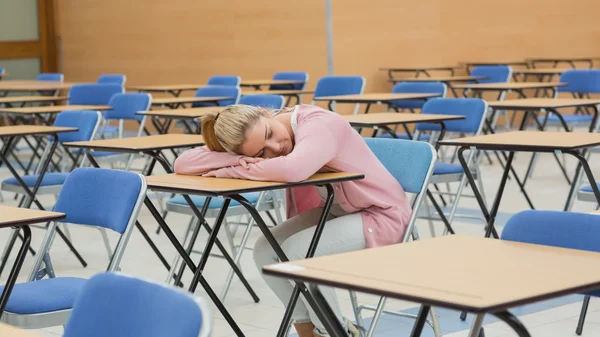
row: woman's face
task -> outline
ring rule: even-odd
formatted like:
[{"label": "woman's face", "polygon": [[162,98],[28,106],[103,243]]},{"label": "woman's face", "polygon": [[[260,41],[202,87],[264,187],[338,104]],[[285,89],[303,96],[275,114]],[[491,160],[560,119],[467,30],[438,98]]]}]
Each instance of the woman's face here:
[{"label": "woman's face", "polygon": [[290,133],[283,123],[276,118],[262,117],[246,130],[245,140],[240,149],[242,155],[249,157],[273,158],[287,155],[293,150],[293,145]]}]

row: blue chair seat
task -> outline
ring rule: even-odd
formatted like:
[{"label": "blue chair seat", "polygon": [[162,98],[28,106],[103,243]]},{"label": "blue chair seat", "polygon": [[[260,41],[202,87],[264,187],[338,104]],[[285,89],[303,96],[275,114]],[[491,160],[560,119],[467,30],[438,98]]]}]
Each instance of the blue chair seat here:
[{"label": "blue chair seat", "polygon": [[[59,172],[54,173],[50,173],[46,173],[43,178],[40,186],[50,186],[63,185],[69,173],[57,173]],[[39,175],[27,175],[22,177],[23,180],[28,187],[34,187]],[[19,185],[19,184],[16,178],[12,177],[4,180],[2,183],[12,185]]]},{"label": "blue chair seat", "polygon": [[463,169],[461,165],[460,164],[442,163],[436,163],[434,167],[434,170],[433,175],[455,174],[458,174],[463,173]]},{"label": "blue chair seat", "polygon": [[[564,114],[566,115],[562,115],[563,119],[568,123],[581,123],[590,122],[594,119],[592,115],[572,114]],[[553,114],[548,117],[548,122],[559,123],[560,121],[558,117],[554,114]],[[543,122],[545,117],[540,116],[538,119],[541,122]]]},{"label": "blue chair seat", "polygon": [[[64,277],[59,277],[24,283],[16,284],[12,292],[6,307],[7,312],[19,314],[34,314],[50,312],[68,309],[72,308],[76,297],[85,284],[87,280],[82,278]],[[0,287],[1,292],[4,287]]]},{"label": "blue chair seat", "polygon": [[[250,203],[255,204],[258,200],[260,192],[253,192],[251,193],[246,193],[242,194]],[[169,200],[169,203],[178,205],[189,206],[182,195],[178,195]],[[212,198],[210,203],[209,208],[213,209],[222,207],[225,199],[223,198]],[[206,197],[202,196],[192,195],[190,197],[196,206],[200,208],[203,207]],[[232,200],[230,203],[230,207],[235,206],[240,206],[239,202]]]},{"label": "blue chair seat", "polygon": [[[593,193],[592,187],[591,185],[587,185],[585,186],[581,188],[580,187],[580,192],[584,192]],[[596,185],[600,188],[600,184]]]},{"label": "blue chair seat", "polygon": [[[396,135],[398,139],[401,139],[410,140],[410,139],[406,133],[397,133]],[[419,136],[419,140],[422,141],[429,141],[430,137],[430,135],[428,134],[422,134]],[[377,136],[379,138],[392,138],[392,137],[389,133],[385,132]]]}]

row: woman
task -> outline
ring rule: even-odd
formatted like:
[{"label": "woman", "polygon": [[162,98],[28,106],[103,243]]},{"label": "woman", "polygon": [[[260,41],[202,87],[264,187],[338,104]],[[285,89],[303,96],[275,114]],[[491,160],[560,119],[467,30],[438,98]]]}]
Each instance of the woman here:
[{"label": "woman", "polygon": [[[270,181],[295,182],[304,180],[318,172],[353,172],[365,174],[365,179],[334,184],[335,200],[317,248],[315,256],[334,254],[387,245],[401,242],[411,211],[407,196],[399,184],[373,154],[359,134],[339,115],[316,106],[300,105],[272,113],[264,109],[245,105],[233,105],[216,114],[203,116],[201,128],[206,146],[186,151],[175,161],[175,173],[183,174]],[[271,230],[290,260],[304,259],[323,207],[325,188],[311,187],[294,188],[287,191],[287,220]],[[300,337],[324,336],[326,332],[322,324],[301,295],[293,315],[295,329]],[[256,243],[253,251],[255,262],[260,271],[263,266],[280,262],[275,253],[263,236]],[[288,302],[294,286],[287,280],[262,275],[266,282],[284,304]],[[323,294],[341,322],[346,325],[353,336],[358,336],[358,329],[342,316],[333,288],[322,288]]]}]

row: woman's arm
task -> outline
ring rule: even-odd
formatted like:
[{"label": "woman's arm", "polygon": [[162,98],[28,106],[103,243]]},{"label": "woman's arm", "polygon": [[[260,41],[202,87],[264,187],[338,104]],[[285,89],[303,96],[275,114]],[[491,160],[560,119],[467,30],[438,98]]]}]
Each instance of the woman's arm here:
[{"label": "woman's arm", "polygon": [[224,152],[217,152],[211,151],[205,146],[188,150],[183,153],[175,160],[174,167],[175,173],[189,175],[200,175],[208,172],[214,170],[230,166],[239,166],[239,159],[243,156],[234,155]]},{"label": "woman's arm", "polygon": [[327,126],[325,121],[321,119],[315,119],[306,124],[296,137],[296,143],[291,153],[286,156],[277,157],[260,162],[248,165],[248,169],[240,167],[225,167],[215,171],[214,176],[224,178],[234,178],[267,181],[295,182],[304,181],[336,157],[338,149],[338,139],[334,135],[332,128]]}]

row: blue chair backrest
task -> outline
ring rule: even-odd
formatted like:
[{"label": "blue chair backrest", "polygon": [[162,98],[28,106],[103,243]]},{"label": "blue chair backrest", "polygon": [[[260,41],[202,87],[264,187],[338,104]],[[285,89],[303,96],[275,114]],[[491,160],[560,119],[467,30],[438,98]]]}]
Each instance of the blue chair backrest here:
[{"label": "blue chair backrest", "polygon": [[144,93],[120,93],[112,96],[108,104],[113,108],[103,113],[106,119],[121,120],[132,120],[141,121],[145,116],[136,114],[139,111],[146,111],[150,108],[151,102],[151,95]]},{"label": "blue chair backrest", "polygon": [[114,94],[123,93],[124,89],[122,85],[116,84],[78,84],[72,86],[69,92],[68,105],[108,105],[110,99]]},{"label": "blue chair backrest", "polygon": [[41,73],[37,78],[38,81],[56,81],[60,82],[64,81],[64,75],[61,73]]},{"label": "blue chair backrest", "polygon": [[397,139],[375,138],[365,138],[365,141],[371,150],[379,160],[401,185],[406,192],[413,193],[420,193],[427,184],[437,156],[434,148],[429,144],[425,142],[421,142]]},{"label": "blue chair backrest", "polygon": [[141,194],[145,192],[145,183],[140,175],[126,171],[95,168],[78,168],[69,174],[60,192],[54,211],[66,213],[67,217],[63,222],[107,228],[122,234],[128,226],[131,218],[139,208],[138,201]]},{"label": "blue chair backrest", "polygon": [[[402,82],[395,84],[392,90],[393,93],[419,93],[438,94],[442,97],[445,97],[447,92],[447,88],[445,84],[440,82]],[[399,109],[421,109],[425,102],[425,100],[399,100],[390,102],[392,106]]]},{"label": "blue chair backrest", "polygon": [[215,85],[234,86],[239,86],[242,79],[238,76],[226,75],[218,75],[210,77],[207,83],[209,85]]},{"label": "blue chair backrest", "polygon": [[284,106],[285,102],[285,98],[280,95],[274,95],[268,94],[264,95],[260,94],[255,94],[257,95],[251,94],[253,95],[246,95],[241,97],[238,103],[272,109],[280,109]]},{"label": "blue chair backrest", "polygon": [[473,68],[470,74],[472,76],[482,76],[486,78],[477,81],[477,83],[492,83],[509,82],[512,76],[512,67],[505,65],[491,65],[489,66],[477,66]]},{"label": "blue chair backrest", "polygon": [[109,83],[116,84],[125,85],[126,81],[126,76],[122,74],[102,74],[104,75],[100,75],[97,81],[97,83],[101,84],[105,84]]},{"label": "blue chair backrest", "polygon": [[95,111],[71,110],[73,111],[64,111],[58,114],[53,124],[54,126],[63,127],[77,127],[79,131],[71,132],[58,133],[58,141],[62,143],[64,142],[87,141],[92,140],[95,133],[101,117],[99,113]]},{"label": "blue chair backrest", "polygon": [[574,69],[565,71],[560,77],[559,82],[568,83],[568,85],[563,87],[558,87],[556,91],[561,92],[578,93],[582,94],[587,93],[600,93],[600,69]]},{"label": "blue chair backrest", "polygon": [[325,76],[318,80],[315,90],[314,97],[318,97],[338,95],[357,94],[363,93],[365,84],[365,79],[361,76]]},{"label": "blue chair backrest", "polygon": [[[488,107],[487,102],[482,99],[476,98],[434,98],[427,101],[424,105],[421,111],[422,114],[442,114],[466,116],[463,120],[445,121],[446,131],[451,132],[457,132],[474,134],[478,134],[484,122]],[[439,124],[418,123],[417,130],[424,131],[438,131],[442,129]]]},{"label": "blue chair backrest", "polygon": [[[235,97],[232,99],[218,101],[220,106],[226,106],[236,104],[239,100],[241,93],[240,88],[235,86],[209,86],[198,88],[195,94],[195,97]],[[191,106],[196,107],[210,106],[214,106],[217,104],[209,103],[195,103]]]},{"label": "blue chair backrest", "polygon": [[308,81],[308,77],[309,77],[308,73],[304,72],[278,72],[273,75],[272,80],[292,80],[303,81],[303,83],[300,83],[288,85],[271,85],[268,90],[302,90],[305,86]]},{"label": "blue chair backrest", "polygon": [[75,300],[72,312],[64,330],[64,337],[129,337],[133,336],[156,337],[209,337],[212,325],[212,319],[210,311],[203,301],[196,300],[190,295],[178,289],[169,286],[147,281],[117,273],[102,273],[94,276],[88,280]]}]

